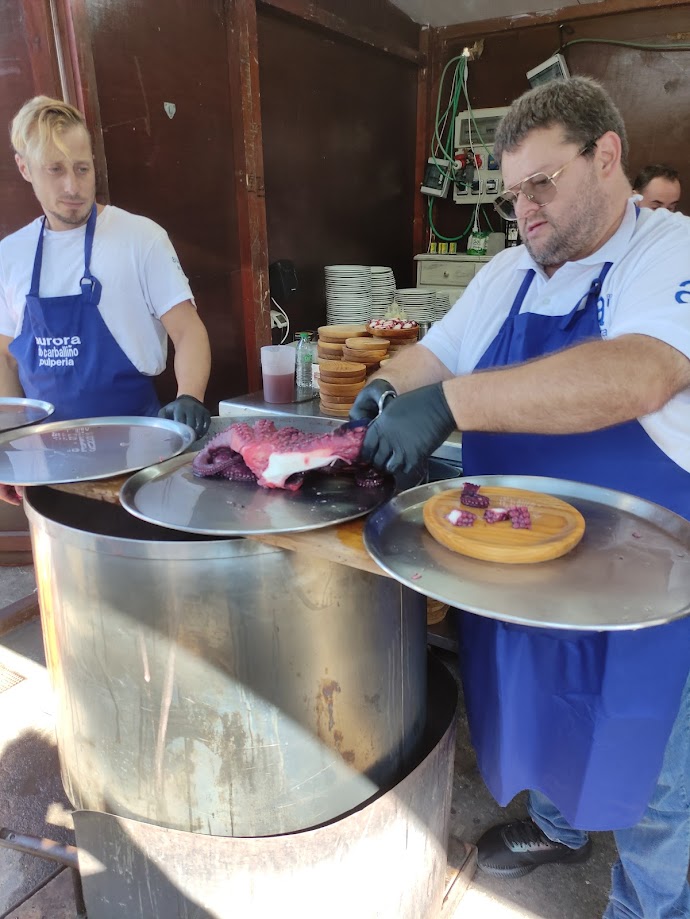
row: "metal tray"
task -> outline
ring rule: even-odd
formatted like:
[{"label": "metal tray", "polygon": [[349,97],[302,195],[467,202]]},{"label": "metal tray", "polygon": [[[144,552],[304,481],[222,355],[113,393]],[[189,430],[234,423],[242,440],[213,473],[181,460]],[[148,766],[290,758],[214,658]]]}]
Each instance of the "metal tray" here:
[{"label": "metal tray", "polygon": [[[509,623],[572,630],[626,630],[663,624],[690,614],[690,521],[648,501],[608,489],[553,478],[520,476],[471,476],[419,486],[397,496],[368,519],[363,536],[366,548],[379,565],[398,581],[423,594],[465,610]],[[425,500],[445,490],[462,487],[463,482],[519,488],[551,494],[572,504],[585,516],[586,528],[582,542],[568,554],[552,561],[522,565],[499,564],[471,559],[450,551],[435,541],[424,526],[422,513]]]},{"label": "metal tray", "polygon": [[[194,454],[188,453],[137,473],[125,482],[120,492],[120,503],[133,515],[152,523],[191,533],[214,536],[243,536],[265,533],[286,533],[313,530],[352,520],[368,514],[401,490],[418,484],[419,477],[386,478],[380,488],[357,487],[352,476],[313,472],[307,476],[301,489],[295,492],[262,488],[257,485],[210,477],[200,478],[192,473],[191,464],[198,447],[202,447],[216,434],[238,421],[253,423],[263,416],[249,417],[226,416],[213,419],[211,431],[194,446]],[[309,432],[326,433],[340,426],[343,421],[316,417],[295,419],[271,417],[277,427],[294,426]]]},{"label": "metal tray", "polygon": [[39,423],[52,414],[55,409],[51,403],[39,400],[14,397],[0,397],[0,433]]},{"label": "metal tray", "polygon": [[25,486],[45,485],[101,479],[134,471],[177,455],[196,440],[193,428],[167,419],[129,416],[117,416],[106,418],[93,418],[42,424],[0,434],[0,483]]},{"label": "metal tray", "polygon": [[246,536],[251,534],[300,532],[325,527],[355,519],[369,513],[391,498],[396,491],[393,478],[386,478],[381,486],[375,488],[357,487],[352,476],[312,472],[297,492],[263,488],[254,484],[209,477],[199,478],[193,474],[191,465],[193,457],[183,455],[138,472],[125,482],[120,492],[120,502],[131,514],[149,522],[190,533],[218,536]]}]

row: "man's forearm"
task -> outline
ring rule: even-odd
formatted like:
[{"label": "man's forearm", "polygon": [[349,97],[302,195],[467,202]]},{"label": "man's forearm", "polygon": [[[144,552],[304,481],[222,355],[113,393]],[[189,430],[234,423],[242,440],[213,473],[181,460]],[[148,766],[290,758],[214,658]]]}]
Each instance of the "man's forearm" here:
[{"label": "man's forearm", "polygon": [[0,335],[0,396],[7,397],[23,397],[24,393],[19,380],[18,372],[16,362],[7,349],[8,344],[12,340]]},{"label": "man's forearm", "polygon": [[205,327],[201,322],[190,325],[175,345],[174,370],[177,383],[177,395],[188,394],[203,402],[210,372],[211,360],[209,340]]},{"label": "man's forearm", "polygon": [[690,362],[683,354],[661,341],[642,335],[629,335],[610,341],[592,341],[544,358],[509,368],[477,373],[455,378],[444,383],[444,392],[459,429],[480,431],[555,434],[585,432],[601,429],[652,413],[662,407],[672,395],[690,386]]},{"label": "man's forearm", "polygon": [[422,345],[418,344],[405,349],[388,363],[387,363],[369,379],[380,377],[388,381],[396,390],[400,394],[434,383],[453,378],[452,374],[438,358]]}]

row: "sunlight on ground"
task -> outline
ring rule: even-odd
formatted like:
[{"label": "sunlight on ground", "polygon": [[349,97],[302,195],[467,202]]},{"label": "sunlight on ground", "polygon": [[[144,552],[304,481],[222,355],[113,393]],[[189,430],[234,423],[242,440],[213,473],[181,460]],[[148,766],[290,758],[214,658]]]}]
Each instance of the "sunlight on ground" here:
[{"label": "sunlight on ground", "polygon": [[460,903],[455,914],[456,919],[549,919],[539,914],[535,913],[509,901],[497,898],[480,889],[470,886]]}]

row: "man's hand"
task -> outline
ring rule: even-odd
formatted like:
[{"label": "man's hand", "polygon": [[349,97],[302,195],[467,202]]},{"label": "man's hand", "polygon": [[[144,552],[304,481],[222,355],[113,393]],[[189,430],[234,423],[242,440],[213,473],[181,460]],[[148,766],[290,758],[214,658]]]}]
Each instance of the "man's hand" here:
[{"label": "man's hand", "polygon": [[392,474],[402,471],[409,473],[418,468],[449,435],[457,427],[444,394],[441,383],[435,383],[396,397],[388,402],[380,415],[369,426],[362,446],[361,459]]},{"label": "man's hand", "polygon": [[379,401],[382,395],[386,392],[391,392],[395,395],[395,390],[393,386],[384,379],[377,378],[366,385],[358,394],[349,413],[349,418],[354,421],[357,420],[365,420],[370,421],[376,418],[379,413]]},{"label": "man's hand", "polygon": [[173,401],[162,407],[158,414],[162,417],[186,424],[194,429],[198,438],[203,436],[209,429],[211,421],[211,414],[199,400],[189,395],[182,395]]},{"label": "man's hand", "polygon": [[23,494],[21,486],[15,486],[4,484],[0,484],[0,500],[13,505],[18,506],[22,504],[22,494]]}]

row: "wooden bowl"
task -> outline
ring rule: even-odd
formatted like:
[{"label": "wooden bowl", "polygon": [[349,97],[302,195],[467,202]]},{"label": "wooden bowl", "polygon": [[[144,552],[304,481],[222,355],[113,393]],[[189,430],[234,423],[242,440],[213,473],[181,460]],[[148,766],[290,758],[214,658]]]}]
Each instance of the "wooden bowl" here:
[{"label": "wooden bowl", "polygon": [[411,329],[377,329],[368,327],[367,332],[374,337],[386,338],[391,340],[400,339],[404,340],[407,339],[417,340],[419,332],[419,325]]}]

